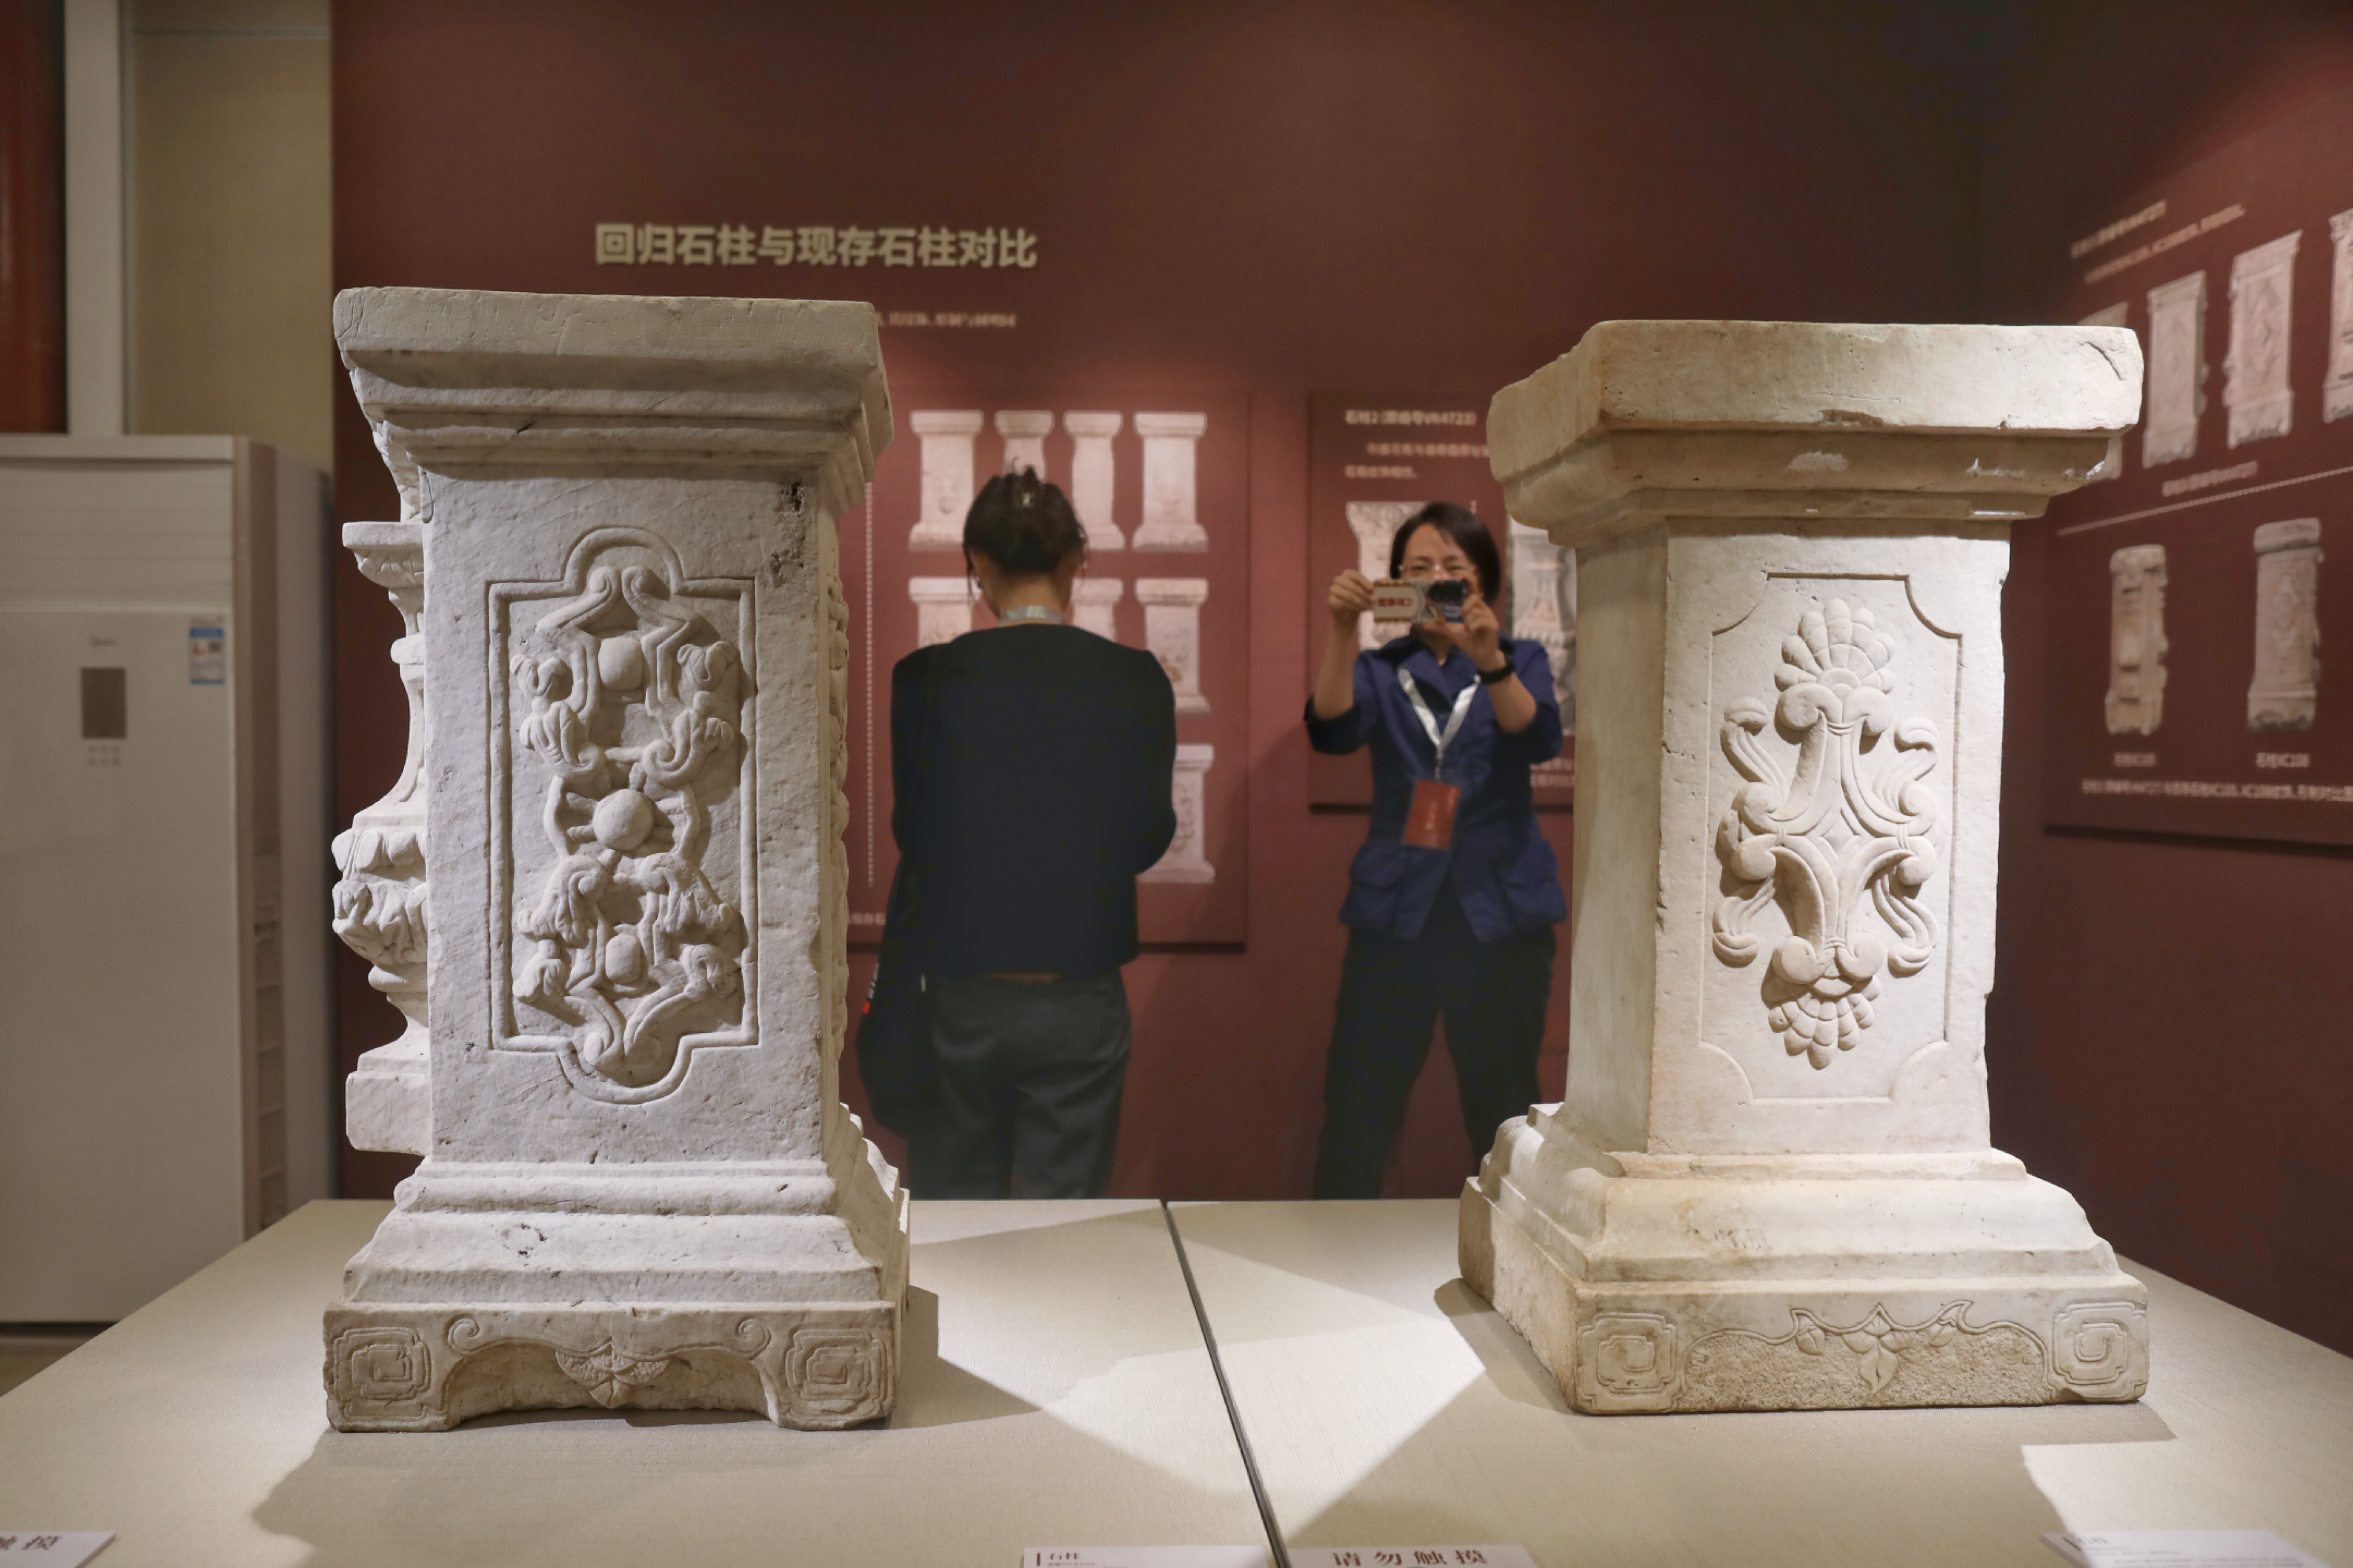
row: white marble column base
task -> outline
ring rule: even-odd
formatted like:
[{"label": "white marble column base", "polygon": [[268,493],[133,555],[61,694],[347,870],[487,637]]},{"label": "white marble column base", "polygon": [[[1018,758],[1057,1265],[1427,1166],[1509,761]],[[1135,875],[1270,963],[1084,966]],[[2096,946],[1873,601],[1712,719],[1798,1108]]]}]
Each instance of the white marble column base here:
[{"label": "white marble column base", "polygon": [[891,1185],[888,1255],[867,1258],[838,1209],[847,1194],[820,1161],[763,1167],[675,1166],[667,1172],[589,1166],[427,1165],[401,1187],[396,1209],[346,1269],[343,1293],[324,1319],[329,1420],[340,1431],[438,1431],[493,1410],[584,1407],[756,1410],[781,1426],[837,1429],[888,1413],[894,1398],[908,1244],[906,1193]]},{"label": "white marble column base", "polygon": [[1536,1111],[1545,1130],[1510,1121],[1461,1200],[1463,1279],[1527,1339],[1575,1408],[1588,1414],[2124,1402],[2141,1397],[2148,1368],[2146,1288],[2120,1271],[2073,1199],[2004,1154],[1683,1158],[1595,1153]]}]

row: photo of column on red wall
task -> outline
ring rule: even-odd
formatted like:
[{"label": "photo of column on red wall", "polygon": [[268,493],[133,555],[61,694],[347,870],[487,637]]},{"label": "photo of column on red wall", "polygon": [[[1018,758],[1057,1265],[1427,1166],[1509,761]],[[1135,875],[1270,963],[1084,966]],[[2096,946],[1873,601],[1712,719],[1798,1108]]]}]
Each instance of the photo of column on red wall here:
[{"label": "photo of column on red wall", "polygon": [[2052,502],[2046,521],[2051,548],[2045,814],[2052,824],[2317,842],[2353,843],[2353,694],[2330,692],[2322,655],[2353,643],[2353,595],[2330,583],[2330,556],[2353,531],[2353,94],[2341,94],[2083,220],[2052,291],[2065,319],[2133,329],[2145,349],[2146,385],[2141,427],[2110,444],[2098,482]]},{"label": "photo of column on red wall", "polygon": [[912,650],[994,625],[967,574],[960,548],[965,514],[980,485],[994,473],[1026,466],[1066,491],[1089,536],[1089,561],[1071,604],[1074,625],[1155,655],[1175,687],[1177,743],[1173,790],[1177,835],[1164,858],[1139,879],[1139,932],[1145,944],[1240,943],[1247,935],[1247,800],[1249,642],[1249,404],[1246,395],[1159,391],[976,390],[893,385],[898,437],[880,457],[867,502],[841,521],[841,571],[850,609],[849,860],[853,942],[879,942],[897,855],[891,831],[890,687],[892,666]]},{"label": "photo of column on red wall", "polygon": [[[1575,744],[1576,557],[1537,530],[1509,521],[1489,460],[1485,436],[1486,397],[1445,394],[1318,393],[1311,394],[1307,668],[1319,668],[1329,622],[1326,596],[1333,578],[1351,566],[1376,580],[1387,575],[1391,541],[1398,525],[1429,501],[1450,500],[1475,511],[1495,534],[1505,569],[1504,602],[1494,606],[1508,636],[1540,641],[1550,661],[1567,736],[1561,756],[1534,770],[1534,795],[1538,808],[1567,808],[1573,802]],[[1368,754],[1310,755],[1310,803],[1321,806],[1361,806],[1372,799]],[[1359,626],[1359,643],[1367,649],[1400,631],[1366,617]]]}]

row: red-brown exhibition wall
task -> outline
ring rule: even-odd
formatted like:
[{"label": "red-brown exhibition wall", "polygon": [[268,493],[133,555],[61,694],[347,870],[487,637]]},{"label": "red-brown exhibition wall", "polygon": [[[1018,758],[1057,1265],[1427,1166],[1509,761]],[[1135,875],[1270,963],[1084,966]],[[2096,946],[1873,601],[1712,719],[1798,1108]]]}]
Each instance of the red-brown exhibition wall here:
[{"label": "red-brown exhibition wall", "polygon": [[[1310,811],[1303,731],[1308,393],[1331,388],[1484,395],[1567,349],[1596,319],[1653,316],[1915,321],[1968,319],[1974,301],[1973,155],[1939,36],[1894,27],[1867,7],[1336,3],[1124,7],[1065,4],[805,6],[535,0],[343,0],[334,13],[336,282],[547,290],[836,294],[904,311],[1013,312],[1015,330],[888,329],[894,384],[1193,389],[1250,397],[1249,942],[1240,951],[1149,952],[1128,972],[1139,1026],[1116,1186],[1171,1197],[1304,1195],[1343,938],[1335,918],[1363,817]],[[596,223],[1024,226],[1039,237],[1039,266],[1027,272],[596,266]],[[398,623],[346,563],[338,577],[338,810],[346,816],[382,791],[398,767],[400,696],[384,653]],[[1445,1074],[1424,1078],[1394,1190],[1449,1194],[1472,1163]],[[339,408],[339,511],[345,520],[391,516],[391,489],[346,393]],[[393,1017],[352,963],[342,974],[343,1059],[389,1037]],[[406,1161],[351,1155],[344,1192],[383,1192]],[[1546,1076],[1558,1092],[1566,1018],[1555,1008]],[[1566,858],[1567,817],[1547,818]]]},{"label": "red-brown exhibition wall", "polygon": [[[2047,524],[2019,530],[2005,602],[2010,668],[2000,944],[1989,1049],[1995,1141],[2074,1193],[2118,1250],[2340,1350],[2353,1352],[2353,970],[2344,935],[2353,929],[2353,855],[2344,850],[2048,829],[2042,824]],[[2084,219],[2329,93],[2353,87],[2353,13],[2339,3],[2217,6],[2193,0],[2045,7],[2048,24],[2012,38],[1989,153],[1985,191],[1987,320],[2049,320]],[[2311,149],[2343,164],[2353,153]]]},{"label": "red-brown exhibition wall", "polygon": [[65,424],[62,158],[62,43],[57,7],[41,0],[0,0],[0,432],[62,431]]}]

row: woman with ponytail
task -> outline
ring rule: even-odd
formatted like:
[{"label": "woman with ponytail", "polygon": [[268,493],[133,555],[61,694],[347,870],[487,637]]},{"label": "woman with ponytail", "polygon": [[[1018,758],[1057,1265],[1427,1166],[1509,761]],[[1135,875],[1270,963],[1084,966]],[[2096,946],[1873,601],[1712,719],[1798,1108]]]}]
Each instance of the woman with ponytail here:
[{"label": "woman with ponytail", "polygon": [[1132,1029],[1120,968],[1137,953],[1134,879],[1165,853],[1176,827],[1170,788],[1175,748],[1174,690],[1156,659],[1068,624],[1073,586],[1085,560],[1085,531],[1062,492],[1028,469],[990,479],[975,500],[965,524],[965,562],[996,625],[911,654],[892,672],[893,834],[916,885],[906,951],[925,978],[936,1077],[910,1139],[910,1188],[926,1198],[1102,1196],[1108,1189]]}]

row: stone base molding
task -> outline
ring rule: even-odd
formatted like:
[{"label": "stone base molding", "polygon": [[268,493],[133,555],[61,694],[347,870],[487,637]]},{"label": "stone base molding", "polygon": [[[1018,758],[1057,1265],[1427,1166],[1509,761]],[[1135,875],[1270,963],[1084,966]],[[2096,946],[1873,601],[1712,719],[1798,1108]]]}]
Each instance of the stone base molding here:
[{"label": "stone base molding", "polygon": [[744,1304],[676,1307],[496,1309],[439,1305],[332,1309],[326,1320],[328,1419],[340,1431],[440,1431],[498,1410],[580,1407],[760,1411],[779,1426],[836,1430],[887,1415],[894,1403],[900,1322],[896,1305],[792,1307]]},{"label": "stone base molding", "polygon": [[1589,1414],[2131,1401],[2142,1395],[2147,1373],[2145,1288],[2120,1271],[2073,1199],[2003,1154],[1867,1161],[1795,1157],[1707,1162],[1613,1160],[1561,1133],[1538,1111],[1545,1131],[1515,1119],[1462,1194],[1461,1248],[1464,1279],[1522,1331],[1574,1406]]}]

